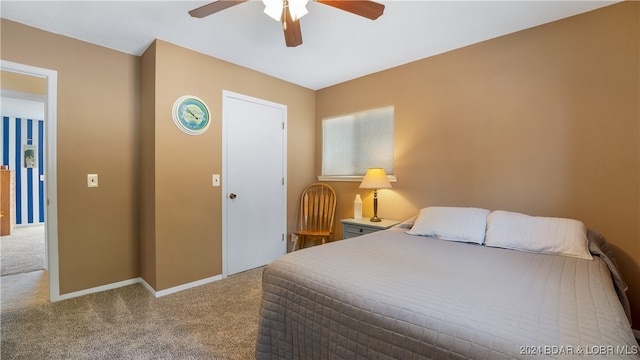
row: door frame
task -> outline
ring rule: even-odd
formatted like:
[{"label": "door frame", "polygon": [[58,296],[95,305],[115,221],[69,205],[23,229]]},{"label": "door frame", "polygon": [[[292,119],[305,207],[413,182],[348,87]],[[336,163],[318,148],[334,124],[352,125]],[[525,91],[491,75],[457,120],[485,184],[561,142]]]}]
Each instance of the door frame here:
[{"label": "door frame", "polygon": [[45,145],[46,149],[45,156],[45,197],[46,201],[45,212],[45,247],[47,254],[45,260],[49,273],[49,297],[51,302],[60,301],[58,242],[58,222],[57,199],[57,76],[57,71],[8,61],[0,59],[0,70],[44,78],[47,80],[47,88],[45,110]]},{"label": "door frame", "polygon": [[228,136],[227,131],[228,127],[229,115],[227,111],[229,99],[237,99],[251,102],[267,106],[278,108],[283,110],[283,116],[282,120],[283,124],[283,190],[282,194],[284,207],[284,216],[282,220],[282,232],[285,238],[283,242],[285,247],[286,254],[287,214],[287,164],[288,160],[287,145],[288,140],[287,133],[287,106],[273,102],[241,94],[233,92],[227,90],[223,90],[222,95],[222,188],[222,263],[222,278],[228,277],[228,259],[227,255],[228,247],[227,224],[227,165],[227,142]]}]

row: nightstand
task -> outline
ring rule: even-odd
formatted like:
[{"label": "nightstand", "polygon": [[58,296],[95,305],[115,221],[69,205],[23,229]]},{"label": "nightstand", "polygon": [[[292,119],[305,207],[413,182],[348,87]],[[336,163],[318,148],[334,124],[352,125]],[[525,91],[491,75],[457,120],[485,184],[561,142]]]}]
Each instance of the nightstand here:
[{"label": "nightstand", "polygon": [[384,219],[380,222],[372,222],[367,218],[361,219],[345,219],[341,220],[343,228],[343,239],[346,239],[354,237],[379,231],[388,229],[400,223],[400,221],[387,219]]}]

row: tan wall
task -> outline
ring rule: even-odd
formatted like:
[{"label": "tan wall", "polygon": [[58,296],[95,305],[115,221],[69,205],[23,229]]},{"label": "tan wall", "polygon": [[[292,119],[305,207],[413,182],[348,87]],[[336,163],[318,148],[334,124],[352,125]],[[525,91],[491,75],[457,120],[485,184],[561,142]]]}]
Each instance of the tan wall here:
[{"label": "tan wall", "polygon": [[[155,147],[154,158],[149,157],[142,162],[150,160],[155,162],[155,237],[156,291],[217,275],[222,274],[222,187],[211,187],[211,175],[222,173],[222,90],[228,90],[286,105],[288,109],[288,226],[291,232],[294,228],[297,196],[307,183],[313,181],[315,148],[313,144],[315,137],[315,92],[230,63],[188,50],[157,39],[154,46],[142,58],[155,54]],[[212,113],[212,124],[204,134],[197,136],[185,135],[174,125],[171,115],[172,105],[177,98],[185,94],[195,95],[207,103]]]},{"label": "tan wall", "polygon": [[2,89],[40,95],[46,95],[47,88],[46,83],[46,79],[44,78],[6,71],[0,71],[0,82]]},{"label": "tan wall", "polygon": [[157,288],[156,273],[156,246],[155,242],[156,230],[156,201],[155,194],[156,190],[155,173],[155,125],[156,111],[155,107],[156,69],[156,46],[155,41],[145,52],[141,58],[140,84],[141,89],[140,100],[140,183],[141,187],[139,191],[140,195],[140,248],[141,252],[140,263],[140,275],[152,288]]},{"label": "tan wall", "polygon": [[[379,216],[403,220],[416,214],[419,209],[431,205],[474,206],[523,212],[533,215],[568,217],[582,220],[587,226],[600,232],[613,244],[625,278],[629,284],[636,327],[640,322],[640,204],[639,198],[640,168],[640,108],[640,2],[626,2],[599,10],[495,39],[321,90],[317,94],[316,174],[321,172],[321,123],[319,119],[387,105],[395,105],[395,170],[398,180],[393,189],[381,191]],[[352,217],[353,198],[358,191],[363,194],[365,216],[372,214],[371,193],[357,190],[358,183],[334,183],[340,199],[336,218]],[[338,223],[338,239],[342,233]]]},{"label": "tan wall", "polygon": [[[137,277],[139,272],[138,213],[137,207],[138,109],[139,98],[138,75],[140,58],[39,30],[2,19],[1,46],[2,59],[58,71],[57,149],[60,286],[60,293],[64,294]],[[98,173],[100,188],[86,188],[87,173]]]}]

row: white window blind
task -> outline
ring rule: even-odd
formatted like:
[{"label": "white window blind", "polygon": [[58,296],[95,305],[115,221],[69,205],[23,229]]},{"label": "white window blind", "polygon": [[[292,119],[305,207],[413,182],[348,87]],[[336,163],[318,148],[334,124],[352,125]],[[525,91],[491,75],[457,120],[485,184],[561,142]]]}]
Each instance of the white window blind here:
[{"label": "white window blind", "polygon": [[394,134],[394,106],[384,107],[348,115],[323,119],[323,146],[322,177],[341,176],[363,176],[370,167],[382,167],[388,175],[394,174],[393,164]]}]

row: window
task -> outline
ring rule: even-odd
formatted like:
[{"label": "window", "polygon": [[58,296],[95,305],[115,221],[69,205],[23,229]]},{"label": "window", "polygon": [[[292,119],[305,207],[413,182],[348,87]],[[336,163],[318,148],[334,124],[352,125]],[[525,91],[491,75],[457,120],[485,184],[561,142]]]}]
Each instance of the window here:
[{"label": "window", "polygon": [[394,107],[391,106],[348,115],[323,119],[323,139],[322,180],[331,180],[336,178],[355,177],[361,179],[369,167],[382,167],[388,175],[393,175],[394,123]]}]

